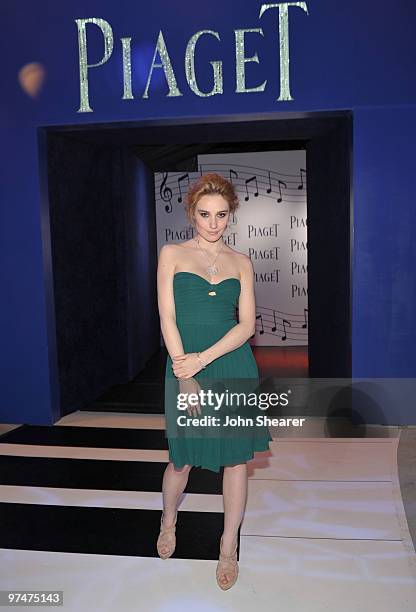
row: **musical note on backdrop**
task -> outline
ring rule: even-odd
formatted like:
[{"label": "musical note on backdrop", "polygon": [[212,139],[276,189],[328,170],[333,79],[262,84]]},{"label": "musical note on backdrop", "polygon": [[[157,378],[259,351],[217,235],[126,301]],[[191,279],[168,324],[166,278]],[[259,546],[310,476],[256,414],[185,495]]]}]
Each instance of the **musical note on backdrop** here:
[{"label": "musical note on backdrop", "polygon": [[189,177],[189,173],[184,174],[184,175],[177,179],[179,188],[180,194],[178,198],[178,202],[180,203],[182,202],[182,198],[181,181],[186,180],[187,178],[188,183],[188,187],[190,183]]},{"label": "musical note on backdrop", "polygon": [[238,176],[238,173],[232,169],[229,169],[229,173],[230,181],[233,185],[234,184],[233,181],[232,176],[234,175],[237,180]]},{"label": "musical note on backdrop", "polygon": [[[215,172],[227,178],[235,187],[240,196],[244,195],[244,199],[247,203],[251,196],[256,197],[261,194],[265,197],[274,198],[278,203],[293,204],[305,202],[305,193],[300,194],[298,190],[305,191],[306,183],[306,172],[305,168],[300,168],[299,173],[294,175],[283,174],[275,171],[236,164],[232,168],[227,164],[214,163],[216,164],[199,164],[197,171],[185,173],[175,172],[155,173],[155,185],[157,198],[168,203],[165,207],[166,212],[172,212],[172,199],[176,197],[178,202],[182,202],[184,195],[184,182],[188,187],[191,179],[195,180],[204,173]],[[249,192],[249,184],[253,184],[254,191]]]},{"label": "musical note on backdrop", "polygon": [[261,325],[261,330],[259,332],[260,334],[264,334],[264,327],[261,313],[260,315],[256,315],[256,319],[260,319]]},{"label": "musical note on backdrop", "polygon": [[300,169],[300,173],[301,183],[302,184],[298,185],[298,189],[303,189],[303,177],[302,173],[306,174],[306,170],[301,168]]},{"label": "musical note on backdrop", "polygon": [[[256,330],[261,336],[265,333],[280,337],[284,342],[287,339],[307,343],[308,335],[305,324],[301,321],[305,319],[306,307],[303,315],[295,314],[285,313],[273,308],[261,307],[257,307],[256,320],[260,320],[260,329]],[[263,312],[258,313],[258,309]]]},{"label": "musical note on backdrop", "polygon": [[172,206],[171,202],[173,194],[172,191],[166,184],[168,176],[168,173],[164,173],[164,177],[160,187],[160,196],[163,201],[168,203],[165,207],[165,211],[169,213],[172,212],[173,207]]},{"label": "musical note on backdrop", "polygon": [[291,322],[284,319],[282,320],[283,322],[284,334],[281,338],[284,342],[287,338],[286,329],[286,325],[290,326],[291,328]]},{"label": "musical note on backdrop", "polygon": [[282,196],[281,185],[283,185],[285,189],[286,187],[287,189],[287,184],[280,180],[278,180],[279,198],[277,200],[278,203],[282,202]]},{"label": "musical note on backdrop", "polygon": [[276,312],[277,311],[273,310],[273,314],[274,324],[272,328],[271,329],[272,332],[275,332],[277,328],[276,323]]},{"label": "musical note on backdrop", "polygon": [[270,194],[272,190],[271,177],[271,172],[269,169],[268,174],[269,186],[266,191],[268,193],[266,194]]},{"label": "musical note on backdrop", "polygon": [[245,180],[245,183],[247,195],[245,197],[245,201],[249,201],[248,183],[255,181],[256,187],[254,194],[255,197],[258,197],[259,194],[258,189],[257,177],[256,176],[252,176],[251,178]]}]

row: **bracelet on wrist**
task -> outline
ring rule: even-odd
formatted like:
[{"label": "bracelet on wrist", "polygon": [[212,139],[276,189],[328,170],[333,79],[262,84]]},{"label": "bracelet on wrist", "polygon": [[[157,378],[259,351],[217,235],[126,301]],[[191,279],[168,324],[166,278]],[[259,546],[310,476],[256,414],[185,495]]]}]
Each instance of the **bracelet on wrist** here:
[{"label": "bracelet on wrist", "polygon": [[197,357],[203,369],[207,368],[206,367],[206,363],[205,365],[200,357],[200,352],[198,352],[197,355]]}]

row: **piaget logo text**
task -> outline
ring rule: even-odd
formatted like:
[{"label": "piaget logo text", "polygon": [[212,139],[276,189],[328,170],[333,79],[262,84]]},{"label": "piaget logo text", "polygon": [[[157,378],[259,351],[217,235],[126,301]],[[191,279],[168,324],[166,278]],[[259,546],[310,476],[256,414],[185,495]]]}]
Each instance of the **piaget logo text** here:
[{"label": "piaget logo text", "polygon": [[[93,17],[75,20],[78,30],[80,101],[80,106],[77,112],[92,112],[89,96],[89,71],[105,64],[114,52],[114,37],[112,28],[109,22],[101,18]],[[268,9],[277,9],[278,17],[278,45],[280,61],[280,91],[277,101],[290,101],[294,99],[290,91],[289,58],[289,7],[299,7],[308,14],[307,2],[283,2],[272,4],[262,4],[260,8],[259,20]],[[187,44],[184,56],[184,65],[186,80],[191,91],[197,96],[207,97],[223,93],[223,81],[222,60],[211,60],[213,86],[209,92],[200,91],[195,68],[195,57],[199,39],[203,36],[211,36],[220,42],[220,34],[216,31],[207,29],[199,31],[192,35]],[[256,87],[246,88],[245,65],[249,62],[260,63],[257,53],[250,57],[245,56],[245,39],[247,34],[255,34],[263,36],[262,28],[234,29],[235,43],[235,93],[264,92],[268,79]],[[184,95],[178,86],[173,63],[169,55],[162,30],[160,30],[158,36],[144,91],[141,96],[145,99],[149,98],[149,89],[154,69],[163,69],[169,90],[166,97],[176,97]],[[132,81],[131,37],[122,37],[120,51],[123,73],[123,91],[122,100],[134,100]],[[88,63],[88,43],[87,24],[93,24],[99,28],[103,36],[104,50],[102,58],[97,63]]]}]

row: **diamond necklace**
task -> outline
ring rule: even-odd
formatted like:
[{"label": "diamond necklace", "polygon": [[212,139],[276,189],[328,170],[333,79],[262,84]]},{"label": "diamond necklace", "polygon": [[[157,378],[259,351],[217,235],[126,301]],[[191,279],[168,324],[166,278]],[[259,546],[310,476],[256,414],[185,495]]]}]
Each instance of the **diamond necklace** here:
[{"label": "diamond necklace", "polygon": [[[216,254],[214,261],[206,268],[208,275],[211,277],[216,274],[217,274],[218,270],[218,269],[215,265],[217,258],[223,247],[223,242],[221,239],[221,243],[222,243],[220,248]],[[213,288],[212,277],[210,280],[211,289],[208,293],[208,295],[212,296],[216,296],[216,292]],[[207,255],[200,245],[198,238],[194,238],[197,243],[198,247],[206,258],[208,259]]]}]

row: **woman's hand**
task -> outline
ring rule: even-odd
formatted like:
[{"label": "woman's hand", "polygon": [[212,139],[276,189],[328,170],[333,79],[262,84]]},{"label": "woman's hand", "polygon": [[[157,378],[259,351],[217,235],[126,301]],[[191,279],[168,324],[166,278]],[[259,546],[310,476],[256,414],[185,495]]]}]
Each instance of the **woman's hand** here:
[{"label": "woman's hand", "polygon": [[191,353],[172,357],[172,368],[175,376],[179,379],[189,379],[201,370],[202,366],[197,356],[197,353]]},{"label": "woman's hand", "polygon": [[[187,394],[195,393],[199,395],[201,388],[197,380],[193,378],[187,379],[179,380],[179,389],[180,393]],[[201,415],[201,410],[200,406],[199,401],[194,405],[189,403],[187,407],[187,411],[189,416],[196,416],[197,414]]]}]

